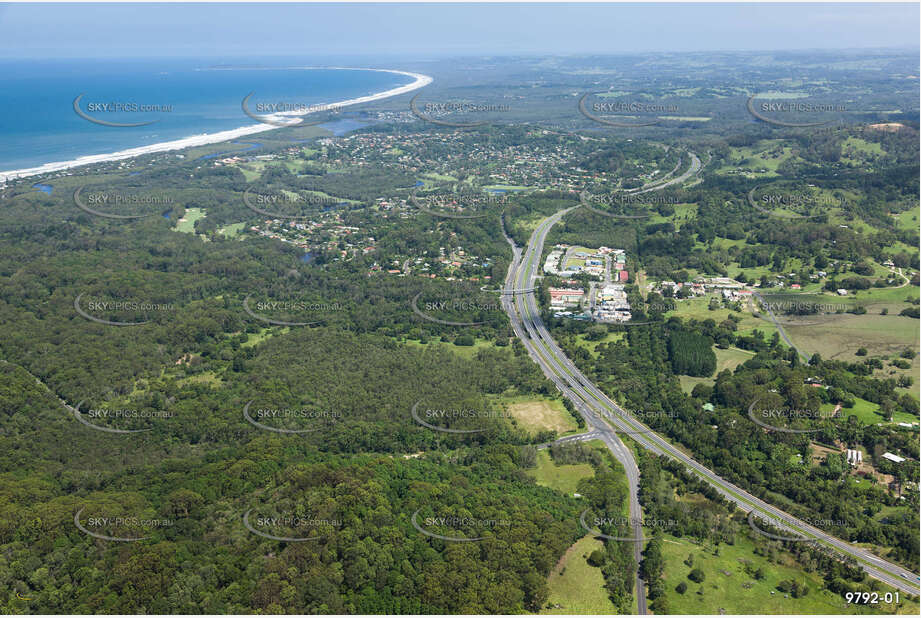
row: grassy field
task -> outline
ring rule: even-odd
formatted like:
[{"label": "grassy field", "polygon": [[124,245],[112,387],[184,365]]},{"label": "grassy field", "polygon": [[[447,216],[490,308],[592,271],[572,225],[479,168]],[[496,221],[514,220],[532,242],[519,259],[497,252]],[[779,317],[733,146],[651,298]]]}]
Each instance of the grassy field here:
[{"label": "grassy field", "polygon": [[584,478],[590,478],[594,476],[593,468],[588,464],[556,465],[553,461],[548,450],[538,451],[538,464],[536,468],[528,470],[527,474],[536,480],[538,485],[551,488],[566,494],[571,495],[576,492],[578,482]]},{"label": "grassy field", "polygon": [[[879,407],[878,405],[863,399],[859,397],[855,397],[855,405],[851,408],[842,408],[841,412],[845,417],[850,416],[855,416],[864,424],[886,423],[888,420],[878,413]],[[910,423],[919,421],[918,416],[913,416],[897,410],[893,415],[893,423],[903,422]],[[835,405],[828,403],[821,405],[820,412],[833,412]]]},{"label": "grassy field", "polygon": [[473,346],[457,346],[449,342],[443,342],[439,340],[430,339],[425,345],[416,340],[406,339],[401,342],[410,346],[423,346],[428,345],[445,346],[453,352],[465,358],[472,360],[480,349],[496,345],[492,341],[476,339]]},{"label": "grassy field", "polygon": [[260,177],[267,166],[272,165],[284,165],[292,174],[297,175],[303,170],[304,166],[302,162],[291,160],[275,160],[271,161],[251,161],[244,163],[237,164],[237,166],[243,174],[247,182],[251,182]]},{"label": "grassy field", "polygon": [[445,182],[456,182],[459,180],[455,177],[450,175],[441,174],[433,172],[423,173],[422,176],[424,178],[428,178],[436,181]]},{"label": "grassy field", "polygon": [[773,141],[760,141],[755,146],[733,148],[727,164],[716,171],[717,174],[724,175],[740,168],[751,170],[745,173],[746,177],[758,178],[774,177],[778,175],[777,170],[780,164],[794,157],[792,147],[775,140]]},{"label": "grassy field", "polygon": [[181,385],[192,384],[203,384],[217,388],[223,384],[222,380],[212,371],[208,371],[200,374],[192,375],[177,381],[177,384]]},{"label": "grassy field", "polygon": [[566,410],[561,401],[557,400],[537,399],[533,397],[519,397],[512,399],[506,399],[502,402],[507,406],[508,411],[516,420],[519,426],[533,434],[543,430],[554,430],[560,435],[577,430],[578,426],[570,413]]},{"label": "grassy field", "polygon": [[[545,215],[539,213],[528,216],[516,218],[512,224],[517,227],[526,231],[530,234],[546,217]],[[545,247],[545,252],[549,250]]]},{"label": "grassy field", "polygon": [[264,340],[272,336],[279,335],[286,333],[291,329],[288,327],[277,327],[273,328],[262,328],[258,333],[248,333],[248,337],[247,341],[241,344],[241,347],[252,347],[257,345]]},{"label": "grassy field", "polygon": [[339,203],[360,204],[360,201],[334,196],[321,191],[311,190],[306,190],[302,192],[308,196],[324,199],[331,201],[335,200],[337,204]]},{"label": "grassy field", "polygon": [[611,332],[601,339],[593,341],[589,341],[584,334],[580,334],[576,335],[576,341],[579,346],[584,348],[591,354],[593,358],[598,358],[597,347],[603,344],[612,343],[624,339],[626,333],[620,332]]},{"label": "grassy field", "polygon": [[860,138],[850,136],[842,143],[842,149],[845,153],[851,149],[858,153],[866,155],[873,155],[880,156],[885,154],[880,144],[875,142],[869,142]]},{"label": "grassy field", "polygon": [[[842,408],[839,413],[845,417],[855,416],[864,424],[873,424],[886,421],[881,415],[877,414],[878,406],[861,398],[855,396],[855,405],[851,408]],[[836,404],[830,403],[820,405],[820,412],[829,413],[833,412]]]},{"label": "grassy field", "polygon": [[[826,294],[766,294],[765,299],[771,303],[794,302],[812,303],[848,307],[859,304],[867,308],[867,314],[830,313],[807,316],[777,316],[789,339],[808,357],[817,352],[824,358],[852,362],[861,358],[855,355],[858,349],[866,348],[869,356],[896,357],[906,348],[914,350],[916,354],[909,369],[903,370],[885,364],[884,369],[875,371],[875,377],[897,377],[904,374],[915,377],[915,383],[906,391],[918,398],[921,385],[917,379],[921,363],[919,352],[919,320],[897,315],[907,305],[906,297],[916,297],[917,289],[908,286],[901,288],[884,288],[867,290],[848,297],[839,297]],[[726,319],[732,311],[725,309],[709,310],[709,297],[678,301],[676,309],[666,315],[700,320],[713,319],[718,323]],[[757,328],[769,339],[777,329],[768,316],[758,317],[745,310],[738,326],[738,333],[747,335]],[[688,392],[697,383],[707,379],[681,377],[682,385]],[[883,308],[889,309],[889,315],[880,315]],[[719,364],[720,351],[717,350]]]},{"label": "grassy field", "polygon": [[175,228],[177,232],[190,233],[194,233],[194,225],[197,220],[206,216],[205,211],[199,208],[187,208],[184,217],[181,219],[177,220]]},{"label": "grassy field", "polygon": [[528,186],[505,184],[493,184],[482,187],[484,190],[491,191],[500,191],[513,192],[524,191],[528,189]]},{"label": "grassy field", "polygon": [[911,348],[916,354],[909,369],[901,370],[885,364],[884,369],[875,371],[875,377],[892,377],[904,374],[915,377],[915,382],[909,391],[917,398],[919,394],[917,377],[919,369],[918,346],[919,320],[891,314],[884,317],[875,311],[862,315],[845,314],[835,315],[807,316],[800,319],[784,318],[781,322],[790,340],[808,357],[817,352],[824,358],[852,362],[860,358],[855,353],[861,348],[865,348],[870,356],[895,357],[905,348]]},{"label": "grassy field", "polygon": [[548,597],[542,614],[574,614],[611,615],[617,613],[617,609],[610,600],[604,587],[604,580],[600,569],[588,564],[587,558],[594,550],[603,548],[603,542],[589,535],[579,540],[569,548],[560,561],[552,571],[548,580]]},{"label": "grassy field", "polygon": [[681,203],[674,205],[674,216],[666,217],[656,213],[649,217],[648,222],[651,224],[671,222],[679,229],[689,220],[696,218],[698,207],[696,204]]},{"label": "grassy field", "polygon": [[738,324],[737,334],[749,335],[753,330],[760,330],[768,340],[777,329],[771,322],[752,315],[750,311],[735,312],[725,308],[710,310],[709,306],[710,296],[702,297],[677,301],[675,310],[667,313],[666,318],[676,316],[683,319],[692,318],[698,320],[711,319],[719,323],[727,319],[731,313],[742,319]]},{"label": "grassy field", "polygon": [[681,375],[679,378],[683,392],[690,394],[696,384],[701,383],[709,385],[714,384],[716,375],[723,370],[728,370],[732,371],[738,366],[754,356],[754,353],[736,348],[721,349],[715,348],[717,360],[716,369],[713,375],[709,377],[694,377]]},{"label": "grassy field", "polygon": [[[848,606],[843,598],[822,589],[823,581],[818,573],[804,573],[788,555],[780,565],[755,554],[753,541],[740,533],[734,545],[720,545],[716,556],[712,545],[698,545],[685,540],[667,536],[662,548],[666,566],[664,580],[669,609],[672,614],[825,614],[864,613],[854,606]],[[806,583],[810,590],[807,596],[795,599],[775,589],[779,582],[791,579]],[[699,584],[688,580],[687,575],[694,566],[705,573],[704,580]],[[917,614],[918,602],[905,602],[898,613]],[[764,579],[757,580],[745,571],[746,563],[752,572],[759,567],[764,571]],[[680,581],[687,585],[687,589],[682,595],[675,590]],[[693,556],[693,567],[683,564],[689,555]],[[879,613],[892,613],[892,608],[879,607]]]},{"label": "grassy field", "polygon": [[921,214],[921,206],[915,206],[914,208],[905,211],[895,216],[899,226],[904,229],[918,229],[919,214]]},{"label": "grassy field", "polygon": [[235,238],[239,236],[242,232],[246,224],[241,222],[241,223],[230,224],[219,229],[218,233],[228,238]]},{"label": "grassy field", "polygon": [[[603,542],[589,535],[584,537],[571,546],[551,572],[548,581],[548,598],[541,614],[577,614],[610,615],[617,613],[617,609],[611,602],[605,589],[601,570],[588,564],[587,558],[596,549],[603,548]],[[527,472],[541,485],[567,493],[574,493],[580,479],[594,477],[594,471],[590,465],[583,464],[556,466],[547,451],[540,451],[538,455],[538,467]],[[606,458],[615,474],[615,483],[626,485],[626,476],[622,466],[610,457],[604,444],[597,439],[585,444],[604,453]],[[625,503],[624,510],[619,515],[627,516]]]}]

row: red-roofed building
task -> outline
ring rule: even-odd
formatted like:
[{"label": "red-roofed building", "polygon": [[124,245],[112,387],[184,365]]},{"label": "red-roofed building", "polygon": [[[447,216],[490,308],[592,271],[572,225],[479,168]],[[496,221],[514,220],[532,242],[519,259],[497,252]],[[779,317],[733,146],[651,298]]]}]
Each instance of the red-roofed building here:
[{"label": "red-roofed building", "polygon": [[629,278],[628,271],[626,270],[620,270],[622,271],[618,271],[618,280],[621,282],[627,282]]},{"label": "red-roofed building", "polygon": [[557,307],[560,306],[571,306],[576,305],[581,301],[584,296],[584,289],[554,288],[552,287],[548,289],[551,299],[551,306]]}]

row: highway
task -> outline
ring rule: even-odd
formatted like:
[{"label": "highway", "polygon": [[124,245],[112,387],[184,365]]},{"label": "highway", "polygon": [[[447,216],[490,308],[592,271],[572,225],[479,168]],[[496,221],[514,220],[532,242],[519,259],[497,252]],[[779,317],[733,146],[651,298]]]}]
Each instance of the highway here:
[{"label": "highway", "polygon": [[[533,232],[524,252],[506,236],[512,246],[513,258],[505,283],[506,294],[502,296],[503,307],[509,315],[514,332],[524,344],[530,356],[582,414],[590,431],[597,431],[606,445],[624,466],[630,486],[630,513],[636,523],[643,517],[636,495],[638,471],[631,453],[619,438],[618,433],[627,433],[642,447],[680,462],[744,511],[769,520],[780,528],[852,558],[871,576],[904,592],[917,595],[919,577],[905,568],[886,561],[865,549],[851,545],[780,510],[720,477],[647,427],[621,408],[592,383],[559,348],[541,320],[534,292],[511,293],[511,290],[525,290],[533,286],[547,233],[573,207],[556,213],[543,220]],[[639,613],[645,613],[645,598],[642,583],[638,576],[637,595]],[[693,155],[691,168],[699,167],[699,159]],[[638,542],[636,549],[637,556],[641,549]]]},{"label": "highway", "polygon": [[645,187],[625,190],[624,193],[639,194],[661,190],[669,186],[682,183],[690,177],[699,173],[702,167],[701,161],[695,153],[688,151],[691,161],[690,168],[678,177],[666,180],[677,168],[677,164],[675,169],[667,176],[659,181]]},{"label": "highway", "polygon": [[[564,438],[557,442],[564,443],[594,439],[601,439],[614,456],[623,466],[628,480],[629,496],[629,515],[633,526],[632,538],[642,539],[642,512],[638,497],[639,471],[632,453],[587,402],[589,401],[570,388],[570,381],[565,378],[568,373],[557,365],[550,365],[533,338],[541,337],[540,331],[536,329],[533,320],[520,317],[530,315],[523,307],[527,302],[536,307],[533,283],[536,268],[547,232],[570,208],[545,219],[536,229],[529,242],[525,262],[522,261],[522,251],[506,233],[503,220],[503,232],[513,251],[513,257],[505,282],[502,304],[509,317],[516,336],[523,342],[531,358],[541,367],[545,374],[575,406],[591,429],[585,434]],[[635,586],[637,613],[643,615],[647,613],[645,586],[637,568]],[[634,542],[634,557],[638,567],[642,557],[642,542]],[[517,285],[524,280],[528,285]]]}]

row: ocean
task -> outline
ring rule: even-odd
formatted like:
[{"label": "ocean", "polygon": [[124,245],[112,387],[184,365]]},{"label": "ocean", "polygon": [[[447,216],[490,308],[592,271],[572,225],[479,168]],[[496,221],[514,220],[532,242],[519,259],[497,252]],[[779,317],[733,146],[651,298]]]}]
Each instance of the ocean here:
[{"label": "ocean", "polygon": [[[102,60],[0,61],[0,171],[26,168],[83,156],[106,153],[257,124],[255,120],[245,115],[240,104],[249,93],[255,93],[248,103],[248,109],[258,116],[270,113],[281,106],[303,110],[309,106],[357,98],[412,83],[411,76],[384,72],[331,69],[298,69],[289,67],[313,64],[308,61],[260,66],[218,65],[199,61],[171,59],[159,61],[146,59],[130,61]],[[73,99],[82,94],[78,107],[91,118],[114,124],[157,122],[140,127],[101,126],[76,114]],[[361,110],[361,104],[344,110]]]}]

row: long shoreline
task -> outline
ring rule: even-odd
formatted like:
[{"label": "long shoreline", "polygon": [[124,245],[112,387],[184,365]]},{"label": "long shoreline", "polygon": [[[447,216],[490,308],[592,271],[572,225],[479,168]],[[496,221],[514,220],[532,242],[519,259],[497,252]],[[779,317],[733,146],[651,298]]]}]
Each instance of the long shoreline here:
[{"label": "long shoreline", "polygon": [[[72,160],[48,163],[36,167],[5,171],[0,171],[0,184],[8,181],[55,172],[92,164],[122,160],[149,154],[176,150],[228,141],[242,137],[280,128],[281,127],[265,123],[262,123],[214,133],[203,134],[104,154],[82,156]],[[349,70],[386,72],[413,77],[414,81],[409,84],[381,92],[340,102],[317,104],[315,108],[302,113],[281,113],[277,115],[302,117],[321,109],[340,108],[384,99],[414,91],[427,85],[433,81],[432,77],[422,74],[390,69],[373,69],[342,67],[322,67],[330,70]],[[321,67],[296,67],[302,69],[320,69]]]}]

